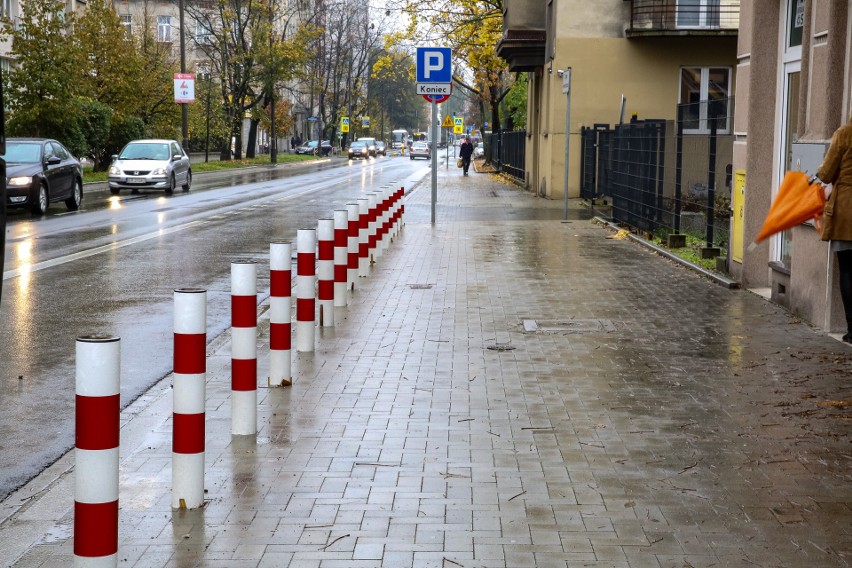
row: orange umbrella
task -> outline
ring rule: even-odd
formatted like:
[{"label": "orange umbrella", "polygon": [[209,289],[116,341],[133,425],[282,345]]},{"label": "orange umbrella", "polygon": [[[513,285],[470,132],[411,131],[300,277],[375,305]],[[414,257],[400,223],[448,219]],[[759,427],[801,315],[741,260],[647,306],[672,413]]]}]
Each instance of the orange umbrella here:
[{"label": "orange umbrella", "polygon": [[823,211],[826,201],[825,194],[820,184],[810,184],[807,175],[803,172],[787,172],[767,215],[761,230],[753,242],[757,243],[770,236],[813,219],[818,223],[819,218]]}]

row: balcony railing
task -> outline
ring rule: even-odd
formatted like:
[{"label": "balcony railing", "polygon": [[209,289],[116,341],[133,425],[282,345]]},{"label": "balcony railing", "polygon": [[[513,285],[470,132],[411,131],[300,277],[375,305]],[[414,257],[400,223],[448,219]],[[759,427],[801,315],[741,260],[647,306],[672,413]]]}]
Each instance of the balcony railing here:
[{"label": "balcony railing", "polygon": [[632,0],[630,28],[628,30],[628,36],[655,35],[732,35],[737,33],[739,28],[740,0]]}]

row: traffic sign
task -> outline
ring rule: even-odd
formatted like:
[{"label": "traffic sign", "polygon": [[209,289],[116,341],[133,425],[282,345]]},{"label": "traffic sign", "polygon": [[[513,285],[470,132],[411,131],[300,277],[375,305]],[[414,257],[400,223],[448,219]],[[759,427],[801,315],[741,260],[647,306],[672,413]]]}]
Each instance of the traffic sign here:
[{"label": "traffic sign", "polygon": [[453,129],[454,134],[462,134],[464,131],[464,117],[453,117],[454,124]]},{"label": "traffic sign", "polygon": [[174,73],[174,97],[175,103],[191,103],[195,102],[194,85],[194,74],[188,73],[184,74],[180,73]]},{"label": "traffic sign", "polygon": [[451,95],[423,95],[424,99],[429,102],[442,103],[449,99]]},{"label": "traffic sign", "polygon": [[442,128],[447,127],[453,127],[454,125],[453,121],[450,115],[446,115],[441,125]]},{"label": "traffic sign", "polygon": [[344,133],[348,133],[349,131],[350,121],[349,117],[341,117],[341,120],[340,131]]},{"label": "traffic sign", "polygon": [[[416,51],[416,83],[441,83],[448,84],[452,82],[451,48],[435,47],[418,47]],[[420,94],[435,94],[433,93],[417,93]]]},{"label": "traffic sign", "polygon": [[416,93],[420,95],[443,95],[450,96],[452,89],[452,83],[441,84],[435,83],[416,83]]}]

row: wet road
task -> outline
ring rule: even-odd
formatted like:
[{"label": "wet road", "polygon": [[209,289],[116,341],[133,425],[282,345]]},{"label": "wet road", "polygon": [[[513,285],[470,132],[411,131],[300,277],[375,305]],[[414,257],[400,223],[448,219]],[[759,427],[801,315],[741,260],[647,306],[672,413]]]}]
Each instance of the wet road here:
[{"label": "wet road", "polygon": [[229,325],[230,262],[244,259],[260,261],[258,291],[264,295],[268,288],[266,269],[270,241],[294,239],[298,227],[315,227],[318,218],[328,217],[361,194],[387,184],[409,186],[429,173],[429,163],[384,157],[370,162],[349,163],[338,160],[328,163],[195,176],[192,192],[167,196],[157,193],[111,197],[106,189],[86,187],[83,209],[67,214],[61,205],[54,205],[46,217],[34,219],[25,211],[11,211],[8,227],[0,315],[0,500],[73,447],[74,373],[75,337],[95,333],[121,336],[121,400],[124,407],[171,370],[173,289],[196,286],[208,290],[208,340],[220,333]]}]

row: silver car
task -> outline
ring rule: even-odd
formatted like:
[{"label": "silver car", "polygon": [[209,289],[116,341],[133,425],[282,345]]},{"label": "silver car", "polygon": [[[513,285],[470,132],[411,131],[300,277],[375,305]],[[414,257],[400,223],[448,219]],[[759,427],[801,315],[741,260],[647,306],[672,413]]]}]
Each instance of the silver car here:
[{"label": "silver car", "polygon": [[113,195],[118,195],[121,189],[129,189],[136,193],[141,189],[161,189],[171,195],[179,184],[186,191],[190,190],[192,176],[189,157],[175,140],[158,139],[134,140],[127,144],[118,155],[113,155],[111,164],[108,171],[108,180],[110,191]]}]

